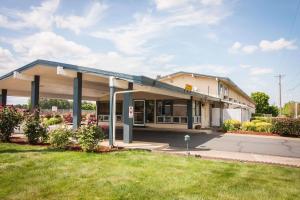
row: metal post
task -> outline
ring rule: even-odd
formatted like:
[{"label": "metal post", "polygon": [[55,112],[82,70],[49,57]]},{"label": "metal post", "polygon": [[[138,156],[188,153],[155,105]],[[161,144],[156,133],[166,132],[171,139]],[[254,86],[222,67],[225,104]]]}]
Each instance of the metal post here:
[{"label": "metal post", "polygon": [[31,82],[31,110],[33,110],[38,107],[39,101],[39,90],[40,80],[40,76],[35,75],[34,77],[34,81]]},{"label": "metal post", "polygon": [[[123,96],[123,139],[124,143],[131,143],[133,138],[132,132],[133,124],[133,118],[129,118],[129,107],[133,106],[133,94],[131,93],[124,93]],[[129,82],[131,83],[128,83],[128,90],[132,90],[133,88],[133,83]]]},{"label": "metal post", "polygon": [[6,106],[7,104],[7,90],[6,89],[2,89],[0,97],[1,97],[1,106]]},{"label": "metal post", "polygon": [[81,109],[82,91],[82,73],[78,72],[76,78],[74,78],[73,89],[73,129],[75,130],[79,128],[81,124]]},{"label": "metal post", "polygon": [[114,137],[113,133],[114,125],[114,100],[115,86],[114,81],[115,77],[109,77],[109,84],[110,92],[109,109],[109,140],[109,145],[112,146],[113,146],[114,142]]},{"label": "metal post", "polygon": [[96,101],[96,116],[97,124],[96,122],[97,126],[99,125],[99,121],[100,109],[100,101]]},{"label": "metal post", "polygon": [[186,128],[190,129],[193,129],[193,99],[191,96],[190,100],[187,101],[187,111],[188,123],[188,127]]}]

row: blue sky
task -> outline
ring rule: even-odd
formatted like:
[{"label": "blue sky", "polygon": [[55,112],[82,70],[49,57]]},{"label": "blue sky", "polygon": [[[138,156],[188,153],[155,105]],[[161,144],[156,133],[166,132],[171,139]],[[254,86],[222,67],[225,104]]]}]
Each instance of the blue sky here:
[{"label": "blue sky", "polygon": [[[141,74],[153,77],[157,75],[164,75],[178,71],[184,71],[223,76],[228,76],[249,94],[254,91],[262,91],[268,93],[271,97],[270,103],[278,103],[278,95],[277,80],[274,76],[280,73],[285,74],[283,81],[283,101],[293,100],[300,101],[300,12],[298,8],[300,0],[280,0],[276,1],[246,0],[124,0],[98,1],[94,0],[80,1],[54,0],[42,1],[30,0],[24,1],[9,0],[1,1],[0,14],[0,75],[37,59],[46,59],[132,74]],[[22,102],[11,97],[10,102]]]}]

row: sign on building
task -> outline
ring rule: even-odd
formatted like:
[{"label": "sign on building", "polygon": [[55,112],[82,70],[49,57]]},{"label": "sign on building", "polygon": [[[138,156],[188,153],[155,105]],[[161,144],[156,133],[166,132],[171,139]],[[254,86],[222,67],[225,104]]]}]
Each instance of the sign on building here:
[{"label": "sign on building", "polygon": [[134,116],[134,111],[133,106],[129,106],[129,118],[133,118]]},{"label": "sign on building", "polygon": [[57,112],[58,110],[57,106],[52,106],[52,112]]},{"label": "sign on building", "polygon": [[193,87],[193,86],[189,84],[185,84],[185,91],[190,92],[192,91]]}]

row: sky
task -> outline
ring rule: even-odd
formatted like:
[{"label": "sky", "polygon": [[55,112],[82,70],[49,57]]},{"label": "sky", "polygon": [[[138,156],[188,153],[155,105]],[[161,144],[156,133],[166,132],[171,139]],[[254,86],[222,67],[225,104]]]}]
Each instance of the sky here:
[{"label": "sky", "polygon": [[[37,59],[44,59],[136,75],[144,75],[154,78],[158,75],[165,75],[179,71],[183,71],[228,77],[247,93],[258,91],[266,92],[270,97],[270,103],[278,105],[278,79],[276,75],[283,74],[282,85],[282,91],[283,103],[292,100],[300,102],[300,0],[160,0],[87,0],[83,1],[53,0],[40,1],[34,0],[21,1],[17,0],[1,0],[0,11],[0,76]],[[9,98],[7,103],[17,103],[26,102],[25,98]]]}]

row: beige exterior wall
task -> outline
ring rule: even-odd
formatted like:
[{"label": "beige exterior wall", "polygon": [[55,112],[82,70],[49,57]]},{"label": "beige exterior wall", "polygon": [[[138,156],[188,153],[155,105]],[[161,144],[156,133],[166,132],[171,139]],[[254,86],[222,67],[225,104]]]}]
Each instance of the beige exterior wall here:
[{"label": "beige exterior wall", "polygon": [[185,88],[186,84],[189,84],[193,86],[193,90],[200,93],[216,97],[218,97],[218,82],[217,80],[213,78],[203,77],[194,77],[190,74],[182,74],[174,77],[166,78],[165,78],[161,80],[160,81],[183,88]]},{"label": "beige exterior wall", "polygon": [[[193,86],[193,90],[200,93],[215,97],[219,97],[218,94],[218,82],[215,78],[211,77],[207,77],[193,76],[190,74],[180,74],[173,76],[164,78],[159,81],[165,82],[182,88],[185,88],[186,84],[189,84]],[[232,99],[232,101],[236,100],[236,104],[237,103],[245,104],[251,107],[255,107],[255,105],[250,101],[242,93],[235,89],[230,85],[224,82],[220,81],[220,84],[224,85],[223,86],[223,94],[220,94],[220,97],[223,97],[225,92],[225,88],[227,88],[228,92],[228,97],[226,100]]]},{"label": "beige exterior wall", "polygon": [[[235,99],[236,104],[237,103],[245,104],[251,107],[255,107],[255,105],[250,101],[246,98],[245,99],[244,95],[234,89],[234,88],[227,84],[223,82],[221,82],[219,83],[223,85],[223,87],[229,88],[228,89],[228,99],[229,101],[229,97],[233,102]],[[224,89],[223,90],[224,92]],[[222,97],[222,94],[221,95]]]},{"label": "beige exterior wall", "polygon": [[202,128],[206,128],[210,127],[210,117],[209,102],[202,103],[205,105],[202,106],[201,113],[201,124]]}]

